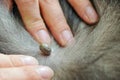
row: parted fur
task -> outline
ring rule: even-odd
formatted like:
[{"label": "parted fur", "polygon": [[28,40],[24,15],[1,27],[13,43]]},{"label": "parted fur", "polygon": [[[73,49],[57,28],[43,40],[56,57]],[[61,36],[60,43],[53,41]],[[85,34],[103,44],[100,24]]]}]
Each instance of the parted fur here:
[{"label": "parted fur", "polygon": [[[82,21],[71,7],[67,2],[67,0],[59,0],[63,10],[68,23],[71,27],[72,30],[75,37],[75,43],[73,43],[67,47],[63,48],[58,46],[54,39],[52,39],[52,43],[51,46],[53,50],[50,56],[44,56],[40,54],[39,45],[27,32],[24,28],[22,23],[17,16],[14,15],[13,12],[9,12],[2,3],[4,3],[0,0],[0,52],[6,54],[19,54],[30,55],[36,57],[39,61],[40,64],[49,66],[50,67],[55,71],[55,75],[52,80],[120,80],[120,1],[118,0],[91,0],[100,16],[100,20],[96,25],[92,25],[92,26],[88,25]],[[14,13],[18,13],[15,10]]]}]

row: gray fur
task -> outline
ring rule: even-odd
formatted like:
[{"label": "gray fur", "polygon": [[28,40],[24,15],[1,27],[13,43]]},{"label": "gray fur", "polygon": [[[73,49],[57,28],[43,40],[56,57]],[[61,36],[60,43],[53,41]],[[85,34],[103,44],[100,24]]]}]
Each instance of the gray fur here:
[{"label": "gray fur", "polygon": [[91,26],[84,23],[77,15],[66,1],[67,0],[59,0],[65,14],[67,20],[75,36],[75,38],[76,42],[65,48],[59,47],[54,40],[53,38],[52,42],[51,46],[53,50],[50,56],[43,56],[40,54],[39,45],[36,41],[32,39],[32,37],[28,34],[19,20],[20,19],[16,17],[5,8],[6,7],[0,4],[0,51],[1,53],[12,54],[19,54],[30,55],[36,57],[39,61],[39,63],[45,65],[49,66],[55,71],[55,75],[52,80],[120,80],[120,1],[118,0],[91,0],[95,6],[95,7],[99,14],[101,19],[100,20],[98,24]]}]

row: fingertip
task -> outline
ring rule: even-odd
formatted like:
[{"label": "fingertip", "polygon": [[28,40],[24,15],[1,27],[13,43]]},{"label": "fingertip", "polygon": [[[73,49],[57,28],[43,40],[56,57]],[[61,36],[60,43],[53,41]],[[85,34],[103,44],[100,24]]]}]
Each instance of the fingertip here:
[{"label": "fingertip", "polygon": [[51,40],[49,35],[47,31],[45,30],[39,30],[36,34],[38,37],[38,42],[40,42],[40,44],[45,43],[49,45],[50,45]]},{"label": "fingertip", "polygon": [[90,24],[94,24],[98,22],[99,21],[99,17],[97,13],[93,7],[89,0],[68,0],[70,4],[71,4],[78,14],[86,23]]},{"label": "fingertip", "polygon": [[83,19],[89,24],[94,24],[98,22],[99,20],[98,14],[97,13],[91,5],[90,5],[86,7],[84,13]]},{"label": "fingertip", "polygon": [[67,46],[68,43],[73,39],[73,35],[71,31],[69,30],[64,30],[60,33],[59,37],[60,35],[59,43],[60,41],[60,45],[64,47]]},{"label": "fingertip", "polygon": [[42,66],[38,68],[37,67],[36,71],[41,77],[43,80],[49,80],[53,77],[54,73],[52,69],[46,66]]}]

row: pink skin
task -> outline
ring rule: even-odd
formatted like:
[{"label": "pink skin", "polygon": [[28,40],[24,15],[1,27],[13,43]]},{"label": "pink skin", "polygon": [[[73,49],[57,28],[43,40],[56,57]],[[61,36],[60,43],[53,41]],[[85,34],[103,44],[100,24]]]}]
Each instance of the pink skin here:
[{"label": "pink skin", "polygon": [[[31,35],[41,44],[41,43],[45,43],[50,44],[50,39],[47,28],[46,27],[44,21],[47,24],[54,37],[58,43],[62,46],[66,46],[69,41],[73,39],[73,36],[69,27],[66,21],[60,6],[58,0],[15,0],[16,3],[20,12],[26,28]],[[50,68],[44,66],[40,66],[35,58],[29,56],[19,55],[6,55],[0,54],[0,79],[5,80],[50,80],[54,73],[53,72]],[[89,0],[68,0],[68,1],[73,7],[78,14],[83,20],[89,24],[93,24],[97,22],[98,20],[98,16],[94,9],[93,8]],[[12,8],[12,0],[4,0],[9,10]],[[15,75],[17,76],[14,76]]]},{"label": "pink skin", "polygon": [[39,65],[37,60],[34,58],[30,56],[18,55],[8,55],[0,54],[0,79],[3,80],[50,80],[52,77],[54,73],[53,72],[50,68],[45,66],[41,66]]},{"label": "pink skin", "polygon": [[[35,39],[41,44],[41,43],[45,43],[50,44],[50,39],[47,28],[46,29],[45,23],[47,24],[50,30],[50,31],[58,43],[62,46],[66,46],[69,41],[69,40],[73,39],[73,36],[69,27],[64,16],[58,0],[15,0],[16,3],[18,7],[21,14],[23,20],[26,27],[26,28]],[[98,16],[94,9],[93,9],[92,5],[89,0],[68,0],[68,1],[73,7],[81,18],[86,22],[89,24],[93,24],[97,22],[98,20]]]}]

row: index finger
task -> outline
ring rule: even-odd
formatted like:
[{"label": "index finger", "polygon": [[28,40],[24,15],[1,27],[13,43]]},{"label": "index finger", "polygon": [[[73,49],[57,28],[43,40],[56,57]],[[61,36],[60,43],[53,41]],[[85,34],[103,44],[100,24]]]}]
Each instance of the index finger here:
[{"label": "index finger", "polygon": [[15,0],[15,1],[17,5],[21,15],[26,28],[30,33],[38,42],[42,44],[43,43],[49,44],[50,42],[50,38],[47,30],[43,20],[40,14],[40,12],[39,1],[37,0]]}]

